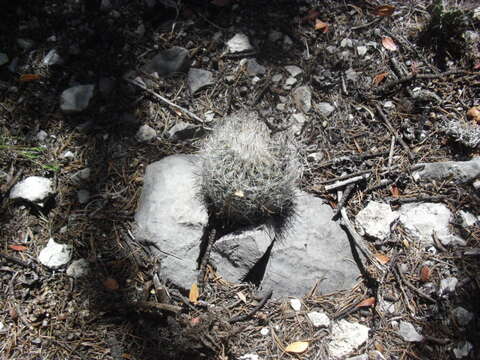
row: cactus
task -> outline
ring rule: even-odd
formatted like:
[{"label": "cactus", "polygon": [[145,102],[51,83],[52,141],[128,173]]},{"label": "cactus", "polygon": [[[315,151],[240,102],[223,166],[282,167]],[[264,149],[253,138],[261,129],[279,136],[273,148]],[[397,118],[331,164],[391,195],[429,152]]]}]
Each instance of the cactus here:
[{"label": "cactus", "polygon": [[202,159],[200,166],[200,182],[199,187],[200,197],[210,214],[223,224],[232,227],[257,224],[269,218],[287,218],[293,213],[295,199],[295,186],[301,175],[301,165],[297,158],[297,151],[292,139],[285,135],[270,136],[270,131],[266,125],[260,121],[255,113],[239,112],[227,118],[214,128],[209,137],[205,140],[201,149]]}]

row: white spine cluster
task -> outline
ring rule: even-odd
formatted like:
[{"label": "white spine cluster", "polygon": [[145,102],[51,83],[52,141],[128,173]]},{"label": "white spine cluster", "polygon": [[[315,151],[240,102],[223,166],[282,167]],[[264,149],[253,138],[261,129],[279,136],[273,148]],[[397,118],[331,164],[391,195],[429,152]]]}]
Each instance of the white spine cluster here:
[{"label": "white spine cluster", "polygon": [[301,165],[298,160],[297,149],[292,140],[284,135],[271,138],[269,128],[260,121],[255,113],[240,112],[226,118],[218,125],[204,142],[201,150],[202,160],[200,168],[200,193],[202,201],[212,215],[224,223],[232,225],[259,223],[266,218],[288,216],[294,211],[296,184],[302,173]]}]

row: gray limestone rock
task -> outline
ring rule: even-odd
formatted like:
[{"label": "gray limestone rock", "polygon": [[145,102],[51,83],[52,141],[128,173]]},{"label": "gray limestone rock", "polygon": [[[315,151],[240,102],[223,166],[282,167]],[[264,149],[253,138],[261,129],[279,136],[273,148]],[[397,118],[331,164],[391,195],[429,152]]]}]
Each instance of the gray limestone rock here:
[{"label": "gray limestone rock", "polygon": [[246,70],[249,75],[252,76],[258,75],[262,75],[266,73],[266,69],[265,66],[259,64],[256,60],[257,59],[248,59],[246,62]]},{"label": "gray limestone rock", "polygon": [[147,125],[142,125],[138,130],[135,136],[136,140],[140,142],[146,142],[150,141],[155,138],[157,134],[155,130],[156,129],[154,129]]},{"label": "gray limestone rock", "polygon": [[293,91],[293,99],[295,104],[297,108],[305,113],[309,112],[311,108],[312,103],[311,105],[312,96],[311,92],[308,86],[300,86]]},{"label": "gray limestone rock", "polygon": [[471,182],[480,177],[480,157],[478,157],[468,161],[451,161],[432,163],[422,163],[423,169],[418,170],[413,173],[413,176],[416,181],[422,181],[437,180],[442,181],[451,178],[453,182],[459,184]]},{"label": "gray limestone rock", "polygon": [[80,112],[84,110],[88,107],[90,101],[93,96],[95,85],[78,85],[65,90],[61,94],[60,102],[60,106],[61,110],[67,113],[73,113]]},{"label": "gray limestone rock", "polygon": [[161,258],[161,272],[163,277],[181,288],[188,289],[196,279],[200,240],[202,236],[204,227],[207,223],[208,217],[207,213],[196,196],[195,178],[194,173],[195,167],[194,163],[200,160],[198,156],[190,155],[173,155],[165,158],[148,166],[144,177],[144,185],[137,212],[135,217],[137,226],[135,237],[153,242],[160,250],[153,247],[151,249]]},{"label": "gray limestone rock", "polygon": [[152,58],[149,63],[144,66],[144,71],[151,74],[156,72],[159,76],[165,76],[170,75],[175,73],[186,72],[190,64],[189,54],[187,49],[180,47],[172,47],[172,48],[164,50]]},{"label": "gray limestone rock", "polygon": [[353,262],[349,241],[347,236],[338,223],[331,220],[333,216],[333,210],[320,199],[310,194],[300,192],[297,201],[297,214],[293,220],[290,228],[283,239],[274,245],[262,285],[264,290],[273,289],[275,297],[292,296],[302,296],[309,292],[315,284],[319,282],[317,289],[318,293],[326,293],[342,289],[348,289],[354,285],[359,274],[358,266]]},{"label": "gray limestone rock", "polygon": [[[208,219],[207,212],[198,199],[196,186],[198,170],[195,165],[201,159],[196,155],[172,155],[148,166],[144,179],[144,187],[139,203],[136,215],[136,238],[154,243],[160,250],[154,247],[150,248],[161,260],[161,273],[163,278],[184,289],[188,289],[196,280],[200,241]],[[303,296],[321,279],[319,291],[325,292],[352,287],[359,273],[358,269],[351,259],[350,246],[346,235],[337,223],[332,221],[333,212],[330,207],[314,196],[301,192],[298,197],[298,205],[297,214],[284,238],[274,243],[262,286],[265,289],[273,288],[275,297],[290,296]],[[233,282],[241,282],[254,265],[265,255],[272,244],[272,234],[264,224],[257,228],[244,230],[222,237],[215,243],[210,260],[222,277]]]},{"label": "gray limestone rock", "polygon": [[73,249],[72,245],[56,243],[51,237],[46,246],[40,252],[38,256],[38,261],[45,266],[52,269],[56,269],[62,266],[67,264],[71,259]]},{"label": "gray limestone rock", "polygon": [[76,278],[80,278],[88,274],[90,268],[89,264],[87,260],[82,258],[83,259],[74,260],[68,267],[66,271],[66,274],[71,277]]},{"label": "gray limestone rock", "polygon": [[247,35],[240,33],[238,33],[227,42],[227,46],[230,52],[233,53],[237,53],[252,50],[253,48],[251,44]]},{"label": "gray limestone rock", "polygon": [[210,71],[196,68],[193,68],[189,70],[187,82],[191,92],[193,94],[202,89],[206,87],[214,84],[214,79],[213,75]]},{"label": "gray limestone rock", "polygon": [[318,109],[320,112],[320,113],[326,117],[327,117],[332,114],[335,110],[335,109],[336,108],[329,103],[325,102],[321,102],[319,103],[318,104]]},{"label": "gray limestone rock", "polygon": [[399,328],[398,333],[405,341],[410,342],[418,342],[422,341],[424,337],[419,333],[411,323],[405,321],[401,321],[400,324]]}]

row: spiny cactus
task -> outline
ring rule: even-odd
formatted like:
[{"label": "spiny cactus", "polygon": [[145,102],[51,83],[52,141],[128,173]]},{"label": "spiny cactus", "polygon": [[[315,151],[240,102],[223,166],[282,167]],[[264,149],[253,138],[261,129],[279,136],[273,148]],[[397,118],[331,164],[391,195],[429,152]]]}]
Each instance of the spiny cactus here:
[{"label": "spiny cactus", "polygon": [[297,157],[297,149],[291,138],[282,133],[272,137],[268,128],[258,117],[254,112],[239,112],[228,117],[215,127],[209,137],[205,140],[201,149],[202,160],[200,166],[200,197],[210,214],[225,225],[234,226],[257,224],[270,217],[288,217],[293,211],[295,200],[295,186],[302,173],[301,165]]}]

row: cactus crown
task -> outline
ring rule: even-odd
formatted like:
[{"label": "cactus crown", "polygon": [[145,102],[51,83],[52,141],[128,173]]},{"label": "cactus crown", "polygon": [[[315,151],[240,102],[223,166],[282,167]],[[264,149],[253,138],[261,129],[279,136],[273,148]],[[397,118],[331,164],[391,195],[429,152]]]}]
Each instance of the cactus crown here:
[{"label": "cactus crown", "polygon": [[302,173],[300,163],[297,158],[297,152],[293,142],[288,136],[282,135],[271,138],[269,128],[260,121],[255,113],[240,112],[228,117],[218,124],[204,142],[201,149],[202,159],[199,172],[199,196],[211,215],[227,226],[255,225],[263,222],[269,218],[287,218],[293,213],[295,201],[295,186]]}]

